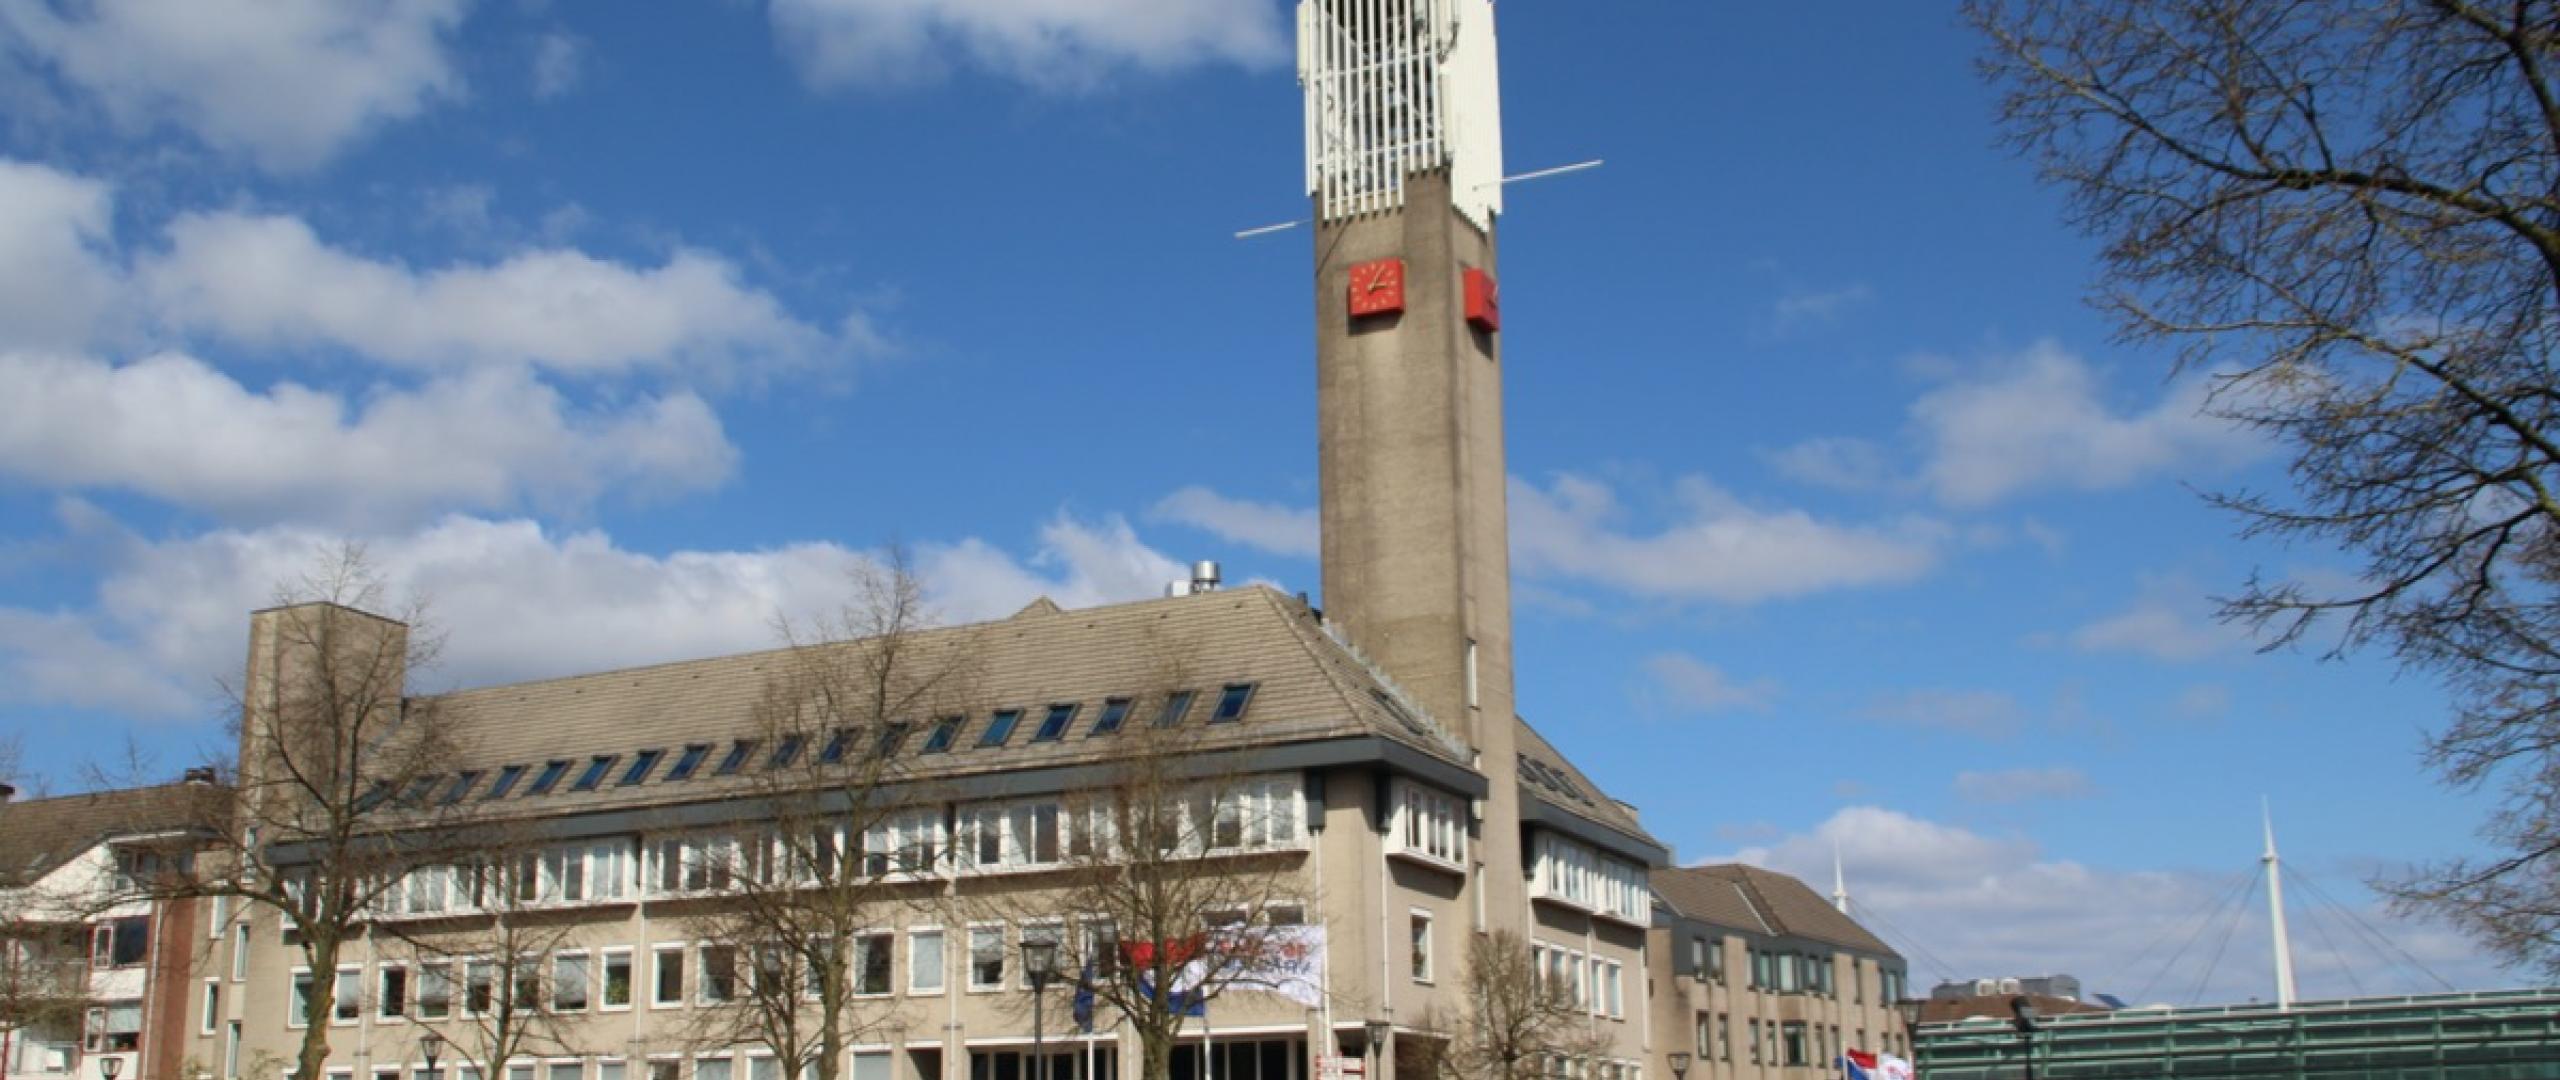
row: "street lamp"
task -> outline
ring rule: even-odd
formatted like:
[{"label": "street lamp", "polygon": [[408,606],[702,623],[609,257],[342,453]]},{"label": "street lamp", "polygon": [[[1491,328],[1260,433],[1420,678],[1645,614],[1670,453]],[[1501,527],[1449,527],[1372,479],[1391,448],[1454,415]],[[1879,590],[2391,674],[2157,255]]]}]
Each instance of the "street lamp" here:
[{"label": "street lamp", "polygon": [[1367,1075],[1374,1077],[1382,1074],[1384,1070],[1386,1040],[1392,1032],[1392,1022],[1384,1020],[1370,1020],[1363,1025],[1367,1040],[1367,1050],[1372,1059],[1370,1070]]},{"label": "street lamp", "polygon": [[1673,1073],[1676,1080],[1684,1080],[1693,1060],[1691,1053],[1683,1051],[1675,1051],[1668,1055],[1669,1067]]},{"label": "street lamp", "polygon": [[115,1080],[121,1070],[122,1058],[111,1054],[101,1058],[99,1064],[101,1074],[104,1080]]},{"label": "street lamp", "polygon": [[1034,1056],[1037,1063],[1039,1080],[1047,1080],[1048,1074],[1044,1040],[1045,1030],[1043,1011],[1046,986],[1056,973],[1059,943],[1051,938],[1026,938],[1020,946],[1026,975],[1031,984],[1034,997]]},{"label": "street lamp", "polygon": [[417,1041],[418,1051],[425,1063],[426,1070],[430,1077],[440,1077],[437,1067],[444,1040],[440,1034],[430,1031],[420,1035]]},{"label": "street lamp", "polygon": [[2010,1004],[2014,1017],[2014,1025],[2017,1031],[2022,1058],[2024,1080],[2035,1080],[2033,1056],[2033,1037],[2038,1028],[2038,1011],[2031,998],[2022,994],[2012,998]]}]

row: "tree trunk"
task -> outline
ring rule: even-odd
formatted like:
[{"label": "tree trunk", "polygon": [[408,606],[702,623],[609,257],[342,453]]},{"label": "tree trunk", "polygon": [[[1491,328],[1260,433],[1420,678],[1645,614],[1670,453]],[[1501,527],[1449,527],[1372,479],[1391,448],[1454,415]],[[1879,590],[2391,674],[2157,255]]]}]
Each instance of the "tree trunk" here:
[{"label": "tree trunk", "polygon": [[317,1080],[325,1075],[325,1066],[330,1053],[329,1028],[334,1012],[337,958],[341,945],[335,938],[325,935],[308,936],[307,957],[311,965],[311,989],[303,1021],[306,1025],[297,1060],[296,1080]]}]

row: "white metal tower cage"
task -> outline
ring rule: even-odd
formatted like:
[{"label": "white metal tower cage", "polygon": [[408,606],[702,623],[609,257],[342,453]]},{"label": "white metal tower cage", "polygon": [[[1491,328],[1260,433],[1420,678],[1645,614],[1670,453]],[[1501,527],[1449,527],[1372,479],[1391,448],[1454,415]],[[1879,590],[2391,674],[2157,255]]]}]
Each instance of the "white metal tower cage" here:
[{"label": "white metal tower cage", "polygon": [[1499,98],[1492,0],[1300,0],[1297,8],[1299,77],[1305,94],[1306,185],[1321,219],[1329,221],[1401,207],[1405,177],[1416,171],[1447,168],[1457,209],[1488,231],[1502,206]]}]

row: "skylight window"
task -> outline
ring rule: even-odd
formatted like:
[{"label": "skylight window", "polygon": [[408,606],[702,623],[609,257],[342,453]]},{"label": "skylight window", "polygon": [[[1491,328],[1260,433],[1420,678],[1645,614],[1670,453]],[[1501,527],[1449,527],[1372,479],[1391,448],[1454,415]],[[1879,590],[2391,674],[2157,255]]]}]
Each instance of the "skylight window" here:
[{"label": "skylight window", "polygon": [[940,719],[928,736],[923,748],[923,753],[940,753],[950,750],[964,721],[963,717],[953,716]]},{"label": "skylight window", "polygon": [[1007,741],[1022,715],[1021,710],[1009,710],[997,710],[977,744],[982,747],[1000,747]]},{"label": "skylight window", "polygon": [[805,737],[797,733],[784,736],[777,743],[773,753],[768,761],[767,768],[776,769],[788,767],[796,761],[806,742]]},{"label": "skylight window", "polygon": [[1132,700],[1124,697],[1107,699],[1102,712],[1088,733],[1088,737],[1098,736],[1113,733],[1121,728],[1132,706]]},{"label": "skylight window", "polygon": [[545,795],[552,791],[565,775],[571,763],[568,759],[555,759],[547,762],[527,791],[525,796],[532,797]]},{"label": "skylight window", "polygon": [[631,765],[625,772],[619,782],[623,786],[635,785],[645,781],[663,756],[664,751],[660,749],[649,749],[637,753]]},{"label": "skylight window", "polygon": [[1155,722],[1157,727],[1171,727],[1179,724],[1187,713],[1195,696],[1195,692],[1188,690],[1174,691],[1167,696],[1163,708]]},{"label": "skylight window", "polygon": [[710,744],[687,744],[683,753],[671,768],[665,779],[669,782],[685,781],[696,774],[712,748]]},{"label": "skylight window", "polygon": [[580,792],[596,790],[609,774],[619,755],[598,755],[591,758],[589,763],[572,786],[572,790]]},{"label": "skylight window", "polygon": [[1239,720],[1244,714],[1256,688],[1256,684],[1229,684],[1223,687],[1216,709],[1210,719],[1210,723],[1225,723]]},{"label": "skylight window", "polygon": [[502,768],[484,798],[494,800],[507,796],[521,779],[528,767],[523,765],[509,765]]},{"label": "skylight window", "polygon": [[430,775],[412,780],[400,798],[401,805],[413,807],[423,804],[437,783],[442,779],[441,775]]},{"label": "skylight window", "polygon": [[897,721],[885,725],[874,749],[875,756],[883,759],[893,756],[901,749],[904,740],[912,730],[913,725],[909,722]]},{"label": "skylight window", "polygon": [[440,805],[452,805],[462,801],[484,773],[478,770],[470,770],[458,773],[440,800]]},{"label": "skylight window", "polygon": [[757,745],[757,740],[749,739],[736,740],[715,770],[715,775],[724,776],[735,774],[741,770]]},{"label": "skylight window", "polygon": [[1074,704],[1052,704],[1048,709],[1034,736],[1033,742],[1054,741],[1063,738],[1079,707]]},{"label": "skylight window", "polygon": [[820,760],[822,764],[833,765],[841,762],[855,739],[856,732],[851,728],[839,728],[834,731],[829,741],[821,751]]}]

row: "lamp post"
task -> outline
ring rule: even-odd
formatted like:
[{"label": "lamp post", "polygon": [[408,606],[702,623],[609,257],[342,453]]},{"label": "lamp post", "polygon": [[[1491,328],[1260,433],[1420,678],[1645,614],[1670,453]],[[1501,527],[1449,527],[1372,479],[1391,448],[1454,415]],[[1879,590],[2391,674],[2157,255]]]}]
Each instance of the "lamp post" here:
[{"label": "lamp post", "polygon": [[1371,1059],[1368,1075],[1369,1080],[1376,1080],[1384,1072],[1386,1041],[1392,1031],[1392,1022],[1384,1020],[1370,1020],[1363,1025],[1367,1039],[1367,1050]]},{"label": "lamp post", "polygon": [[1668,1064],[1676,1080],[1684,1080],[1693,1060],[1691,1053],[1683,1051],[1675,1051],[1668,1054]]},{"label": "lamp post", "polygon": [[1055,975],[1059,942],[1046,939],[1025,939],[1020,946],[1026,975],[1031,985],[1034,996],[1034,1052],[1038,1080],[1047,1080],[1049,1074],[1044,1043],[1045,1029],[1044,1014],[1045,987]]},{"label": "lamp post", "polygon": [[110,1053],[99,1060],[100,1073],[104,1080],[115,1080],[121,1071],[122,1059]]},{"label": "lamp post", "polygon": [[420,1035],[417,1041],[418,1051],[425,1064],[429,1077],[440,1080],[440,1074],[437,1069],[440,1053],[443,1047],[443,1039],[441,1035],[430,1030]]},{"label": "lamp post", "polygon": [[2038,1011],[2031,998],[2022,994],[2012,998],[2010,1003],[2021,1052],[2024,1080],[2036,1080],[2033,1058],[2033,1037],[2039,1026],[2037,1022]]}]

